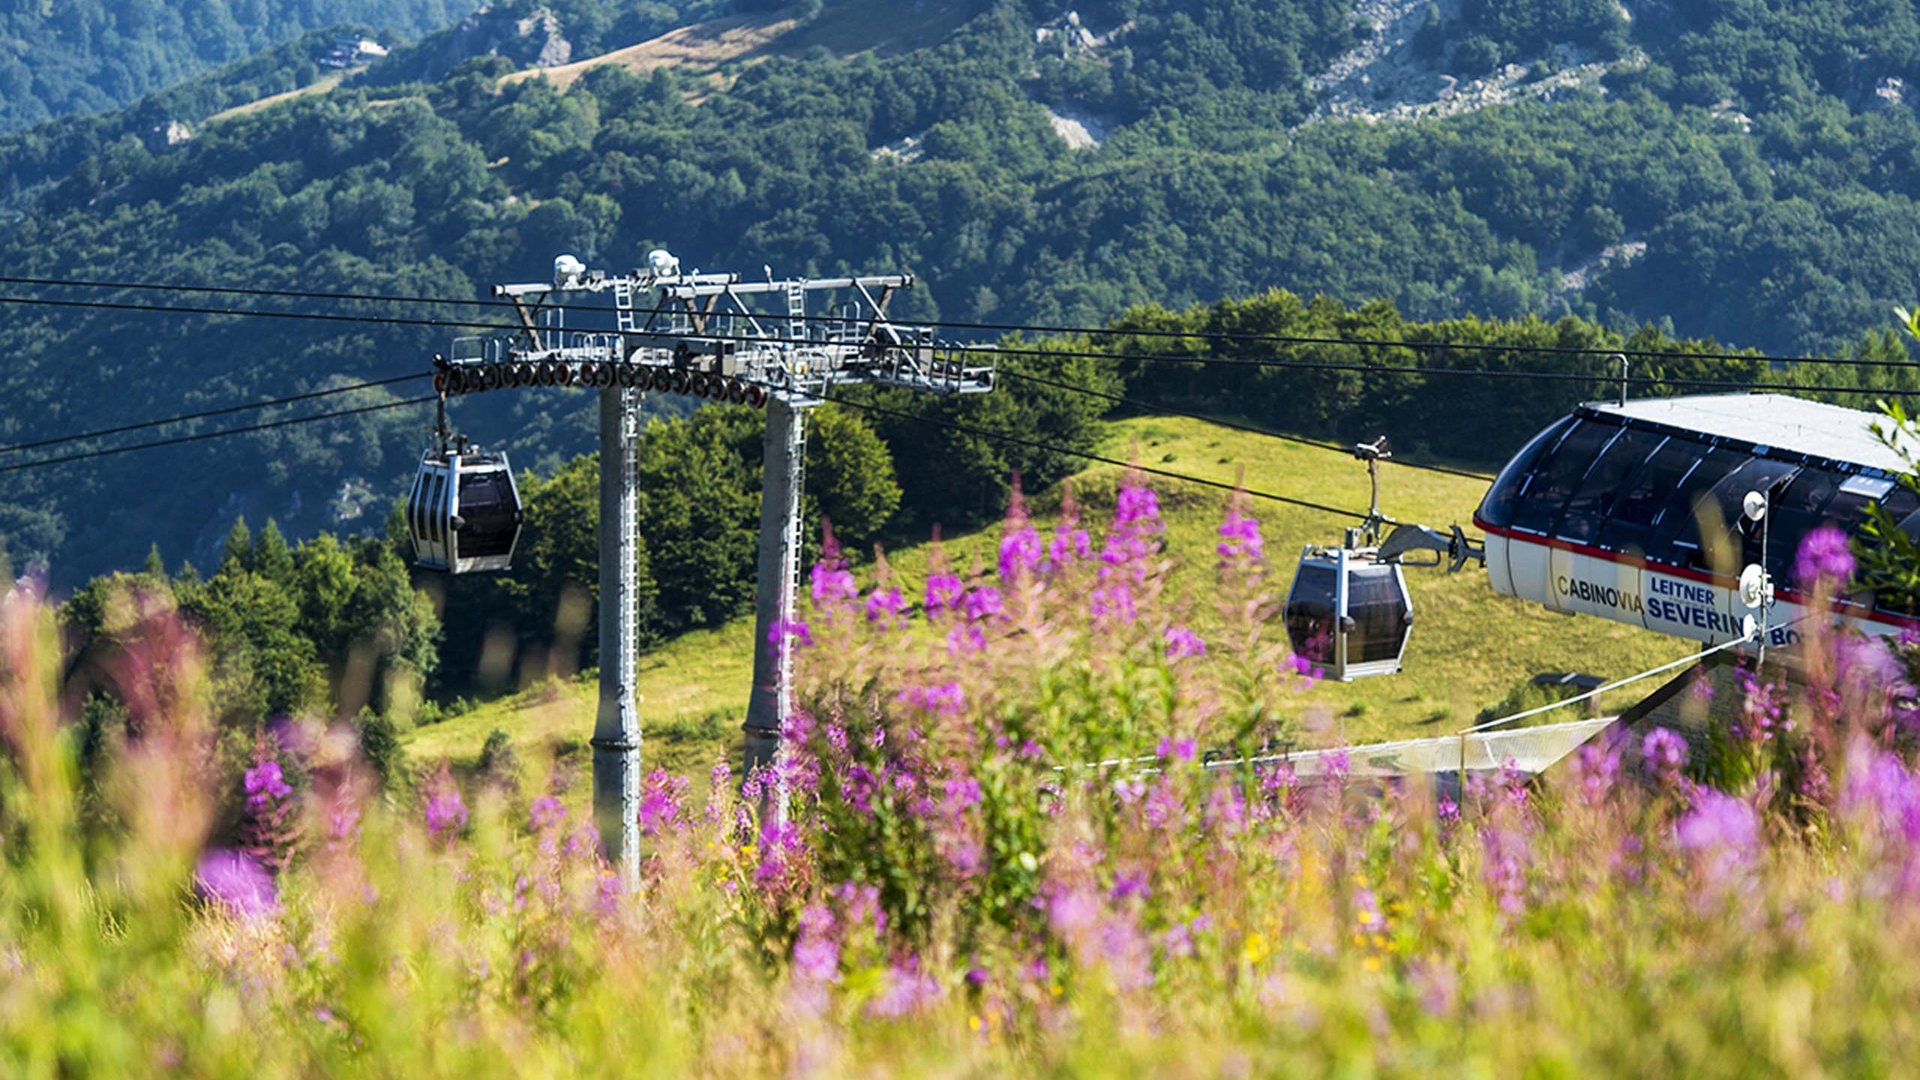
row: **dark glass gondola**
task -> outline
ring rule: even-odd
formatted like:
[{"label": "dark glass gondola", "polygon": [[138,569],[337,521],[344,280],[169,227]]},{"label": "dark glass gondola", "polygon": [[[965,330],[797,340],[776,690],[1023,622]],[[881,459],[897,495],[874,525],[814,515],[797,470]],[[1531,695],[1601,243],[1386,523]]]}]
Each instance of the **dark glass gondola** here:
[{"label": "dark glass gondola", "polygon": [[456,574],[509,569],[522,525],[521,505],[506,454],[481,451],[469,446],[465,438],[448,436],[444,396],[441,401],[435,445],[424,453],[406,504],[407,522],[419,567]]},{"label": "dark glass gondola", "polygon": [[1382,562],[1372,549],[1307,547],[1303,552],[1284,612],[1293,653],[1334,679],[1343,681],[1399,673],[1412,624],[1413,610],[1399,563]]}]

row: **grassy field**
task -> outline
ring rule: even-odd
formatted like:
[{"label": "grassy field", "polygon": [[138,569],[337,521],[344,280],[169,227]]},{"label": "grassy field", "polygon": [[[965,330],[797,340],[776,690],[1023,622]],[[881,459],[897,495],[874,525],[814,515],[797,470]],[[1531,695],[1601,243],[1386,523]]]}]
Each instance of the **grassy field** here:
[{"label": "grassy field", "polygon": [[660,68],[671,68],[720,86],[744,68],[773,56],[793,56],[819,46],[842,58],[868,52],[890,55],[937,44],[979,11],[978,5],[959,0],[906,5],[894,0],[850,0],[828,9],[813,21],[802,24],[789,8],[761,14],[740,14],[682,27],[650,40],[561,66],[517,72],[503,78],[505,84],[539,76],[564,90],[593,68],[612,65],[643,75]]},{"label": "grassy field", "polygon": [[[1320,744],[1453,733],[1534,673],[1578,670],[1606,677],[1624,676],[1685,654],[1685,643],[1613,622],[1567,617],[1493,593],[1482,572],[1472,568],[1454,576],[1433,568],[1406,570],[1415,608],[1414,630],[1403,674],[1342,684],[1327,681],[1299,696],[1303,716],[1312,718],[1306,738]],[[743,618],[722,629],[686,635],[641,658],[642,711],[648,764],[700,778],[717,758],[735,759],[751,674],[751,621]],[[1347,455],[1185,420],[1154,418],[1116,422],[1106,451],[1150,466],[1345,507],[1367,506],[1365,468]],[[523,759],[540,759],[549,745],[588,738],[594,719],[594,683],[588,678],[538,686],[403,737],[416,761],[474,762],[487,735],[496,728],[508,732]],[[1156,480],[1168,521],[1167,546],[1182,561],[1171,574],[1170,588],[1193,598],[1193,622],[1204,631],[1212,603],[1212,549],[1226,496],[1218,491]],[[1382,475],[1382,510],[1398,519],[1440,526],[1469,521],[1485,482],[1388,465]],[[1285,590],[1302,545],[1337,541],[1346,522],[1297,507],[1256,499],[1252,512],[1262,521],[1275,590]],[[997,528],[945,539],[945,553],[958,569],[995,561]],[[1076,477],[1090,525],[1102,524],[1118,470],[1103,466]],[[924,573],[929,547],[916,545],[887,553],[890,564],[916,587]],[[1033,498],[1039,517],[1058,504],[1057,492]]]}]

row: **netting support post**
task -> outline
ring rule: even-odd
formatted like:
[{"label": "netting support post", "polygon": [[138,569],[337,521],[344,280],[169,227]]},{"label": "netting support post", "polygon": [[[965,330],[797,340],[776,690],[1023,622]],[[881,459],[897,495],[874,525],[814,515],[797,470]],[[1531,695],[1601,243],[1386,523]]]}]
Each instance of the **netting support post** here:
[{"label": "netting support post", "polygon": [[[753,684],[744,727],[743,777],[774,761],[779,748],[781,724],[793,708],[793,637],[785,631],[793,624],[802,545],[802,509],[806,411],[777,394],[767,401],[756,592]],[[784,814],[784,792],[773,792],[775,813]]]},{"label": "netting support post", "polygon": [[593,814],[606,857],[615,862],[628,889],[638,888],[640,852],[639,809],[642,791],[641,732],[636,682],[637,612],[635,496],[638,488],[634,454],[637,436],[639,392],[615,386],[600,390],[600,456],[598,541],[599,583],[598,641],[599,661],[598,707],[593,745]]}]

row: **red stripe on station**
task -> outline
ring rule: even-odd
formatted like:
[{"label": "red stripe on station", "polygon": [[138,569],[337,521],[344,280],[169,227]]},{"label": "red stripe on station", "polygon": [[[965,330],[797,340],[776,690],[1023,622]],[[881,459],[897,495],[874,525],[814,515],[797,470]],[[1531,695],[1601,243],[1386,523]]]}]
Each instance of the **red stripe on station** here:
[{"label": "red stripe on station", "polygon": [[[1563,539],[1491,525],[1475,514],[1474,525],[1487,534],[1522,543],[1565,551],[1619,565],[1627,565],[1722,588],[1737,588],[1737,579],[1647,559],[1643,556],[1617,552]],[[1920,629],[1920,619],[1832,601],[1831,609],[1847,618],[1868,620],[1890,626]],[[1809,597],[1799,590],[1776,588],[1777,598],[1806,608]]]}]

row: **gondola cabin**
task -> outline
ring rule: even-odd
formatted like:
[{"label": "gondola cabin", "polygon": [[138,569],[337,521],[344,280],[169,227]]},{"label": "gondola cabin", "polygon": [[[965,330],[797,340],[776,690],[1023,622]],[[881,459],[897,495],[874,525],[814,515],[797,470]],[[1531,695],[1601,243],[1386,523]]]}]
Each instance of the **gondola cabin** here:
[{"label": "gondola cabin", "polygon": [[1374,548],[1325,548],[1309,546],[1304,550],[1286,604],[1285,619],[1293,652],[1331,678],[1342,681],[1399,673],[1412,626],[1413,609],[1399,563],[1379,561]]},{"label": "gondola cabin", "polygon": [[444,451],[430,448],[423,456],[405,508],[417,564],[423,568],[458,573],[508,570],[521,527],[521,506],[506,454],[457,449]]},{"label": "gondola cabin", "polygon": [[[1873,433],[1875,414],[1780,394],[1698,396],[1586,404],[1538,434],[1502,469],[1474,516],[1484,534],[1487,572],[1495,590],[1564,612],[1595,615],[1710,644],[1742,636],[1745,617],[1757,611],[1742,600],[1738,578],[1744,567],[1762,564],[1776,584],[1775,602],[1764,614],[1767,646],[1790,645],[1809,598],[1794,587],[1794,557],[1808,531],[1827,523],[1855,535],[1872,505],[1883,507],[1909,536],[1920,537],[1920,496],[1898,481],[1907,463]],[[1878,608],[1870,595],[1855,594],[1838,605],[1842,618],[1870,633],[1885,634],[1920,626],[1920,621]],[[1764,497],[1766,512],[1757,519],[1742,512],[1749,492]]]}]

